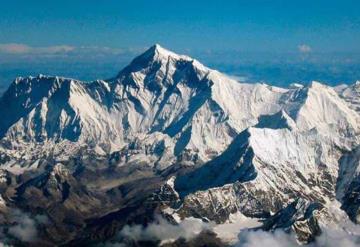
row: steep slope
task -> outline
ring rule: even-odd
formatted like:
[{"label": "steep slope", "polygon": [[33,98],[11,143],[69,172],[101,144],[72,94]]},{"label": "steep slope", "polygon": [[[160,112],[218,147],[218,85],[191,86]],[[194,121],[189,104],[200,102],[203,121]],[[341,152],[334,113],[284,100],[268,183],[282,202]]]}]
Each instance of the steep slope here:
[{"label": "steep slope", "polygon": [[102,143],[121,140],[121,134],[116,127],[105,106],[103,106],[99,100],[89,94],[89,88],[92,88],[92,94],[98,94],[102,91],[106,90],[106,82],[95,82],[91,84],[86,84],[70,79],[54,77],[46,77],[41,75],[37,77],[23,78],[16,79],[2,98],[1,97],[0,106],[4,111],[4,116],[1,121],[1,133],[8,141],[42,142],[46,140],[50,140],[57,142],[64,140],[68,140],[72,142],[86,142],[91,145],[92,142]]},{"label": "steep slope", "polygon": [[343,86],[339,86],[334,89],[339,93],[340,97],[344,98],[346,102],[350,105],[350,107],[359,113],[360,111],[360,81],[358,81],[353,84],[354,85],[346,86],[348,85]]},{"label": "steep slope", "polygon": [[349,108],[345,101],[341,99],[333,88],[321,84],[317,82],[312,82],[309,86],[289,92],[284,99],[285,110],[295,121],[299,129],[305,131],[314,129],[323,135],[333,135],[345,140],[355,139],[359,134],[359,125],[360,121],[359,116],[356,112]]},{"label": "steep slope", "polygon": [[276,102],[284,90],[258,84],[254,85],[246,84],[240,84],[216,71],[208,69],[197,61],[185,56],[180,56],[155,45],[136,59],[117,76],[112,82],[116,97],[116,102],[120,102],[125,97],[131,101],[131,105],[123,107],[118,104],[117,108],[122,109],[116,118],[125,120],[129,128],[127,133],[131,136],[140,132],[144,133],[159,131],[174,139],[175,145],[174,154],[177,156],[185,150],[190,150],[190,155],[199,156],[202,161],[208,160],[221,151],[229,144],[235,134],[254,124],[258,115],[276,111],[279,107]]},{"label": "steep slope", "polygon": [[[250,128],[239,135],[223,154],[191,172],[179,177],[175,182],[175,189],[184,196],[197,197],[197,191],[205,191],[233,185],[238,191],[241,187],[241,198],[230,196],[229,200],[240,204],[236,208],[243,208],[241,212],[253,216],[250,212],[259,209],[269,212],[275,212],[284,206],[291,198],[300,197],[320,201],[325,203],[327,199],[335,197],[335,186],[337,175],[337,162],[341,152],[331,145],[330,141],[314,135],[304,136],[297,132],[293,133],[286,129],[264,129]],[[242,200],[249,201],[249,205],[253,205],[252,200],[257,200],[261,207],[247,207]]]}]

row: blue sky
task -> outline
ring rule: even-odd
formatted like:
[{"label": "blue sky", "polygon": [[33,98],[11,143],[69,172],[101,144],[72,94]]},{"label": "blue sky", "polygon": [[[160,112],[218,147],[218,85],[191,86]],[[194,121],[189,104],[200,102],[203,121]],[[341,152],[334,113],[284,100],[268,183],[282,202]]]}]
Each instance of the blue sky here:
[{"label": "blue sky", "polygon": [[288,1],[232,0],[191,0],[174,1],[166,0],[140,0],[136,1],[124,0],[87,1],[76,0],[68,1],[22,0],[1,0],[0,33],[0,44],[14,43],[37,47],[58,46],[104,46],[112,48],[135,49],[146,47],[154,43],[159,43],[166,47],[180,51],[193,50],[205,50],[218,51],[227,50],[281,52],[292,52],[299,51],[299,46],[304,45],[315,52],[360,52],[360,1],[354,0],[329,1],[317,0]]},{"label": "blue sky", "polygon": [[278,85],[284,85],[297,81],[319,80],[331,84],[344,83],[352,83],[360,78],[360,0],[327,1],[323,0],[274,0],[270,1],[250,0],[184,0],[180,1],[166,0],[60,0],[0,0],[0,92],[17,76],[35,75],[39,73],[64,76],[87,80],[110,77],[116,74],[137,55],[156,42],[171,50],[195,57],[205,64],[220,71],[253,81],[263,81]]}]

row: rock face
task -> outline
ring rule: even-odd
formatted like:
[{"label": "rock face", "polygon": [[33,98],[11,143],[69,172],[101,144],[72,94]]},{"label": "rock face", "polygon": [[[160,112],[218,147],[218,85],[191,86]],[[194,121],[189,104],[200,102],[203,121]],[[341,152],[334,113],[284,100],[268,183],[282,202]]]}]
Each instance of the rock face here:
[{"label": "rock face", "polygon": [[[215,70],[211,70],[192,58],[174,53],[156,45],[135,59],[111,80],[86,83],[71,79],[45,76],[17,78],[1,98],[0,139],[0,211],[5,213],[13,208],[17,208],[33,217],[38,231],[36,238],[24,241],[46,245],[60,244],[77,245],[117,239],[118,233],[127,224],[149,225],[158,213],[174,224],[179,224],[188,218],[194,217],[213,224],[227,224],[234,213],[262,221],[261,230],[272,231],[279,228],[296,234],[298,243],[312,242],[326,226],[345,226],[351,220],[357,224],[360,216],[359,179],[360,116],[358,107],[359,97],[359,84],[333,88],[314,81],[310,85],[279,88],[263,84],[240,83]],[[4,217],[0,230],[7,233],[14,222]],[[49,221],[40,224],[36,217],[40,214],[47,217]],[[196,242],[187,239],[174,241],[174,245]],[[22,241],[18,236],[11,235],[5,242]],[[209,232],[197,237],[208,241]],[[154,239],[154,244],[160,244],[162,239]]]},{"label": "rock face", "polygon": [[280,228],[287,231],[291,231],[295,232],[297,238],[300,243],[308,243],[312,241],[321,234],[321,230],[318,222],[323,209],[322,205],[318,203],[311,203],[303,199],[298,199],[286,207],[267,219],[266,220],[263,226],[263,229],[268,231],[273,230]]}]

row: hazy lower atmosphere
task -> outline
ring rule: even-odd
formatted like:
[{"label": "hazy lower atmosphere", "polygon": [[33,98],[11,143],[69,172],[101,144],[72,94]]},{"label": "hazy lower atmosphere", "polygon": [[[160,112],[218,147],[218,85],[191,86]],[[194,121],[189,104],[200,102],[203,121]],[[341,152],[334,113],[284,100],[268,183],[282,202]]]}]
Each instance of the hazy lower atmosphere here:
[{"label": "hazy lower atmosphere", "polygon": [[[233,51],[204,51],[181,49],[174,51],[192,56],[212,68],[223,72],[243,82],[261,82],[285,87],[292,83],[302,83],[306,84],[314,80],[320,81],[329,85],[350,84],[355,82],[360,76],[360,53],[341,52],[321,53],[314,51],[303,53],[298,47],[294,47],[295,51],[290,53]],[[87,81],[113,77],[118,71],[124,67],[137,55],[144,51],[146,47],[140,47],[132,51],[128,51],[120,49],[101,50],[95,49],[91,52],[77,54],[76,50],[72,51],[61,51],[57,54],[45,55],[33,55],[5,54],[0,52],[0,92],[1,94],[17,76],[35,76],[41,74],[62,76]]]}]

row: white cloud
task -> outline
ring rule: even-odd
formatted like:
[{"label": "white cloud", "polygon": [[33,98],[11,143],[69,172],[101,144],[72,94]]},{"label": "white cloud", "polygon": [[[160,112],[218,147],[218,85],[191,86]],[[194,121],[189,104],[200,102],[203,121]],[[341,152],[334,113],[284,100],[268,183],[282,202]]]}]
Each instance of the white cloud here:
[{"label": "white cloud", "polygon": [[10,43],[6,44],[0,44],[0,53],[13,54],[46,54],[65,53],[70,52],[76,49],[75,48],[75,47],[67,45],[48,46],[40,47],[34,47],[24,44],[13,43]]},{"label": "white cloud", "polygon": [[19,222],[16,225],[9,228],[9,234],[19,239],[24,242],[30,242],[37,238],[37,233],[36,224],[34,220],[32,219],[27,215],[22,215],[21,218],[18,218]]},{"label": "white cloud", "polygon": [[128,225],[123,228],[120,233],[120,237],[124,237],[135,240],[163,240],[161,241],[175,240],[179,238],[184,238],[188,240],[194,237],[202,231],[209,228],[209,226],[200,220],[193,218],[187,218],[183,221],[177,225],[172,224],[163,218],[159,216],[156,222],[149,224],[146,228],[140,225],[128,226]]},{"label": "white cloud", "polygon": [[[14,237],[18,239],[23,242],[31,242],[36,240],[38,236],[38,225],[45,225],[49,223],[47,216],[43,215],[36,215],[35,217],[31,217],[27,214],[18,209],[13,209],[10,215],[10,220],[12,223],[7,232],[6,235],[1,235],[1,232],[4,232],[4,229],[0,228],[0,236],[1,240],[6,241],[8,238],[8,236]],[[1,247],[1,242],[0,246]]]},{"label": "white cloud", "polygon": [[26,44],[16,43],[0,43],[0,54],[18,56],[42,56],[46,57],[53,56],[60,56],[69,55],[77,56],[90,55],[94,56],[111,55],[118,55],[126,53],[138,53],[143,51],[145,49],[137,49],[133,48],[125,49],[117,48],[102,46],[74,46],[63,44],[64,45],[46,46],[31,46]]},{"label": "white cloud", "polygon": [[31,47],[28,46],[23,44],[9,43],[7,44],[0,44],[0,53],[18,54],[22,54],[27,53],[31,50]]},{"label": "white cloud", "polygon": [[43,47],[33,48],[34,53],[35,52],[42,53],[54,54],[55,53],[65,53],[70,52],[76,49],[75,47],[67,45],[58,45],[60,46],[55,46]]},{"label": "white cloud", "polygon": [[302,44],[298,46],[298,48],[299,52],[304,53],[309,53],[313,50],[312,49],[309,45],[305,44]]},{"label": "white cloud", "polygon": [[244,231],[239,234],[239,240],[235,247],[263,247],[267,246],[278,247],[292,247],[299,246],[296,241],[294,235],[285,233],[284,231],[280,230],[278,230],[274,232],[268,232],[260,230],[256,231]]},{"label": "white cloud", "polygon": [[343,230],[339,229],[333,229],[329,228],[327,229],[323,229],[323,233],[316,239],[315,243],[310,246],[313,247],[335,247],[339,246],[346,247],[354,247],[359,246],[360,242],[359,241],[359,236],[349,234]]},{"label": "white cloud", "polygon": [[[268,232],[260,230],[256,231],[246,231],[240,232],[238,241],[235,245],[235,247],[262,247],[266,246],[281,247],[296,247],[301,245],[297,243],[294,233],[290,234],[286,233],[280,229],[273,232]],[[360,241],[358,236],[352,235],[340,229],[328,229],[322,229],[322,234],[315,239],[315,241],[306,246],[311,247],[335,247],[339,246],[348,247],[352,247],[359,246]]]}]

